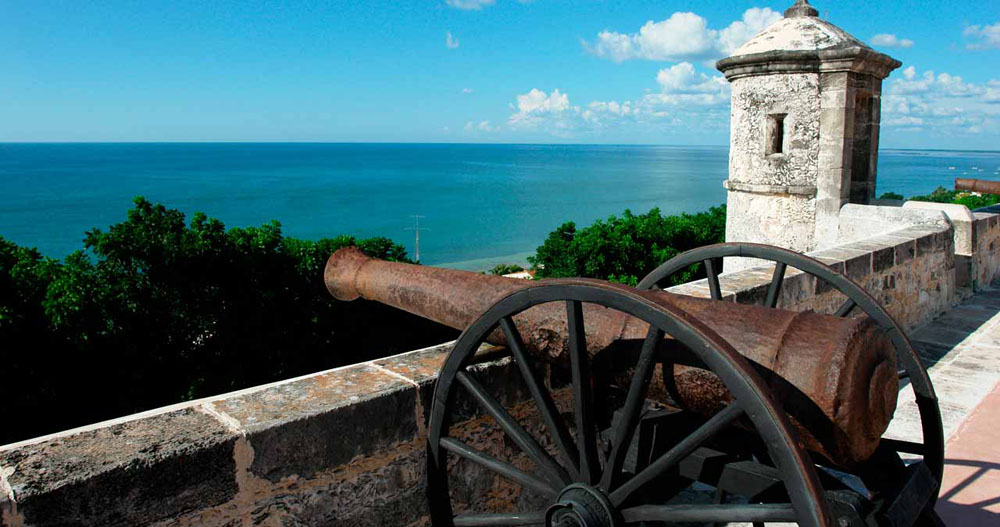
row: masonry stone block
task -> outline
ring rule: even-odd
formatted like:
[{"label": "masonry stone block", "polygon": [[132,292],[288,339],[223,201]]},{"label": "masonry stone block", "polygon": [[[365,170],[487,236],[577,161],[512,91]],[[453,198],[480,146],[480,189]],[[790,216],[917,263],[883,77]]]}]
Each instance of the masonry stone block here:
[{"label": "masonry stone block", "polygon": [[238,435],[210,416],[192,409],[185,409],[160,415],[98,427],[0,451],[0,465],[12,473],[6,478],[14,493],[18,511],[25,525],[36,527],[61,527],[103,525],[145,525],[189,511],[211,507],[229,501],[237,492],[233,447]]},{"label": "masonry stone block", "polygon": [[213,407],[236,420],[244,431],[255,452],[251,469],[253,475],[273,481],[289,476],[307,477],[321,470],[345,464],[354,457],[377,451],[396,442],[412,440],[417,434],[418,427],[415,418],[416,392],[412,384],[370,366],[346,368],[211,403]]}]

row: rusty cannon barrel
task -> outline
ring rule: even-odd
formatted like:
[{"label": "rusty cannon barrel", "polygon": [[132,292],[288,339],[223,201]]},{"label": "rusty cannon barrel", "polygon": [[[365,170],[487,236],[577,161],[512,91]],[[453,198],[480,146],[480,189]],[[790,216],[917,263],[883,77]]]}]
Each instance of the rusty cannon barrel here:
[{"label": "rusty cannon barrel", "polygon": [[970,178],[955,178],[955,190],[967,191],[1000,195],[1000,181],[989,181]]},{"label": "rusty cannon barrel", "polygon": [[[847,467],[871,456],[894,413],[898,389],[894,351],[889,340],[868,317],[841,318],[808,311],[798,312],[703,299],[659,291],[637,291],[656,302],[676,306],[715,331],[743,355],[764,368],[766,380],[775,400],[782,403],[807,448]],[[346,301],[362,298],[378,301],[463,331],[503,297],[529,286],[530,282],[464,271],[388,262],[367,257],[356,248],[343,248],[332,255],[326,266],[324,280],[333,297]],[[537,305],[514,317],[515,325],[524,338],[528,352],[541,361],[568,363],[565,306],[552,304]],[[651,391],[650,397],[670,395],[670,402],[709,416],[722,407],[730,397],[719,379],[705,370],[689,366],[675,365],[660,369],[670,390]],[[595,305],[584,304],[586,340],[590,356],[627,344],[640,345],[647,333],[648,324],[625,313]],[[499,330],[489,339],[494,344],[505,345]],[[662,347],[671,345],[667,336]]]}]

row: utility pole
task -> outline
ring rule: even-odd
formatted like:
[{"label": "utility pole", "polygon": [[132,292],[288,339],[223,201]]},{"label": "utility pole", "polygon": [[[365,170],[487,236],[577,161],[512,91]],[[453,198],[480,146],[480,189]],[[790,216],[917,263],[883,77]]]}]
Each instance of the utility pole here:
[{"label": "utility pole", "polygon": [[423,230],[431,230],[426,228],[421,228],[419,222],[420,218],[426,217],[422,215],[411,215],[415,222],[415,226],[405,228],[405,230],[413,230],[415,233],[415,261],[420,264],[420,232]]}]

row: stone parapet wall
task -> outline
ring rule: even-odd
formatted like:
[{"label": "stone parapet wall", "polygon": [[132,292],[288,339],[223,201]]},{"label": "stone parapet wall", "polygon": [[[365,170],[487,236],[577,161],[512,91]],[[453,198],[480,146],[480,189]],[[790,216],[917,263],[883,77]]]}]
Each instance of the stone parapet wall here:
[{"label": "stone parapet wall", "polygon": [[154,411],[20,443],[0,447],[0,465],[3,475],[0,508],[3,526],[152,525],[164,526],[315,525],[374,526],[408,524],[423,507],[424,413],[438,369],[451,345],[449,344]]},{"label": "stone parapet wall", "polygon": [[[0,447],[0,526],[155,525],[161,527],[189,526],[312,525],[346,526],[417,525],[427,523],[424,478],[426,424],[434,382],[451,344],[444,345],[191,402]],[[956,267],[967,257],[970,287],[982,287],[995,282],[1000,274],[1000,215],[976,212],[970,224],[969,255],[958,255],[955,221],[939,211],[876,207],[844,206],[857,223],[841,222],[842,244],[810,254],[862,284],[907,328],[915,327],[949,309],[959,296]],[[826,284],[789,269],[779,304],[788,309],[830,311],[843,301]],[[724,300],[751,303],[762,300],[773,271],[765,266],[721,275]],[[518,377],[505,358],[489,362],[488,354],[479,368],[482,382],[509,402],[525,396],[511,379]],[[469,413],[461,437],[482,450],[502,450],[509,459],[511,447],[498,431]],[[469,500],[476,496],[517,501],[518,496],[493,475],[463,474]],[[674,292],[708,297],[708,287],[703,280],[672,288]]]},{"label": "stone parapet wall", "polygon": [[[860,284],[890,311],[904,328],[913,328],[948,310],[954,302],[955,278],[952,228],[946,224],[940,225],[925,225],[910,227],[808,254]],[[846,298],[819,279],[789,268],[783,283],[778,306],[785,309],[798,310],[812,309],[818,312],[833,313]],[[719,275],[724,300],[753,304],[762,302],[772,279],[774,265],[770,264]],[[710,298],[706,279],[670,288],[672,292]]]},{"label": "stone parapet wall", "polygon": [[1000,215],[992,213],[975,212],[971,230],[971,254],[963,256],[962,263],[967,261],[969,278],[967,285],[975,290],[992,286],[1000,276]]}]

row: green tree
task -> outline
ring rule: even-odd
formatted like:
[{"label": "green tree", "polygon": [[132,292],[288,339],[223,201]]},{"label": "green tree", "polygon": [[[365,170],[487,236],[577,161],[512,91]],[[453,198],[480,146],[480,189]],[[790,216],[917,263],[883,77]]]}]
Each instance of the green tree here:
[{"label": "green tree", "polygon": [[910,197],[909,200],[957,204],[964,205],[972,210],[990,206],[1000,203],[1000,196],[991,194],[976,194],[965,191],[948,190],[943,187],[939,187],[928,195]]},{"label": "green tree", "polygon": [[60,262],[0,239],[0,361],[5,367],[6,393],[11,395],[0,408],[0,422],[18,423],[18,427],[0,427],[0,444],[195,397],[201,397],[435,344],[454,337],[455,331],[383,305],[361,300],[348,303],[333,301],[322,282],[323,269],[329,256],[338,248],[355,245],[372,257],[409,262],[405,249],[386,238],[355,239],[349,235],[309,242],[284,236],[277,221],[254,227],[226,229],[222,222],[197,212],[188,224],[181,212],[138,197],[124,222],[87,232],[83,249]]},{"label": "green tree", "polygon": [[522,266],[514,264],[496,264],[489,272],[489,274],[494,275],[501,276],[505,275],[520,272],[525,270]]},{"label": "green tree", "polygon": [[[634,285],[649,272],[675,255],[692,248],[725,241],[725,206],[719,206],[700,213],[664,217],[656,207],[645,214],[636,215],[627,209],[620,217],[612,216],[605,220],[599,220],[579,231],[571,221],[562,225],[550,234],[529,261],[540,277],[586,277],[604,279]],[[675,279],[679,283],[694,278],[699,271],[697,265]]]}]

